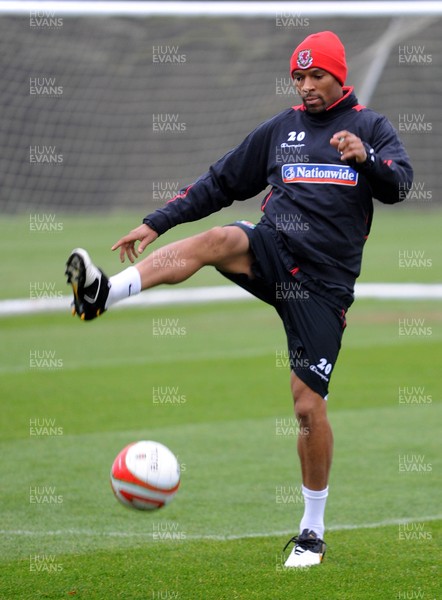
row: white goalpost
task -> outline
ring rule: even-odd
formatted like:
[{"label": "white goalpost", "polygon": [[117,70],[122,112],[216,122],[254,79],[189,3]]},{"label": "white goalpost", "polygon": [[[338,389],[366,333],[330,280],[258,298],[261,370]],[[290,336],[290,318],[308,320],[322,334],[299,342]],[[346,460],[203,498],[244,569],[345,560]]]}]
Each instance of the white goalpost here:
[{"label": "white goalpost", "polygon": [[296,13],[325,17],[339,16],[343,17],[356,16],[366,17],[399,15],[404,16],[427,15],[442,15],[442,4],[436,0],[424,0],[419,2],[407,0],[400,2],[388,0],[366,1],[355,2],[335,1],[266,2],[254,1],[249,2],[221,1],[202,2],[198,1],[179,2],[121,1],[67,1],[3,0],[0,3],[0,13],[9,14],[24,14],[35,11],[43,15],[46,13],[69,16],[186,16],[190,17],[203,16],[271,17],[280,14],[292,15]]}]

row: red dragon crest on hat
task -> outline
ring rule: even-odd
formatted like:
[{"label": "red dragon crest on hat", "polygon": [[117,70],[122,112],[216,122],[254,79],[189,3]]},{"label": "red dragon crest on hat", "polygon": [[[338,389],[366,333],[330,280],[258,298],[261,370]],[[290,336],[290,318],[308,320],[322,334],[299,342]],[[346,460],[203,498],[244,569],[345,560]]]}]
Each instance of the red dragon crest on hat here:
[{"label": "red dragon crest on hat", "polygon": [[313,59],[310,48],[305,50],[302,50],[298,53],[297,62],[298,67],[302,69],[306,69],[310,67],[313,62]]}]

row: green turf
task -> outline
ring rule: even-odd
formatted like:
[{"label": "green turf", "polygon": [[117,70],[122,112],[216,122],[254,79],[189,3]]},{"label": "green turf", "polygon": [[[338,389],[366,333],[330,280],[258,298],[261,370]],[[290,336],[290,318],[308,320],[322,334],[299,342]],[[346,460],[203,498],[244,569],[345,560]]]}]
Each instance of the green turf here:
[{"label": "green turf", "polygon": [[[78,598],[153,598],[157,597],[202,598],[278,598],[289,592],[295,577],[297,589],[309,592],[313,576],[282,573],[279,552],[300,517],[299,474],[286,370],[277,363],[285,343],[273,310],[257,302],[114,312],[91,324],[63,315],[5,319],[0,396],[13,400],[4,404],[1,425],[1,455],[14,458],[2,464],[2,556],[5,563],[2,598],[61,598],[73,591]],[[348,598],[377,598],[382,588],[388,598],[421,587],[430,599],[435,585],[436,549],[429,552],[425,540],[418,540],[425,554],[415,563],[416,544],[400,538],[400,524],[411,522],[411,535],[424,535],[437,547],[440,520],[440,504],[437,495],[441,485],[439,432],[441,384],[434,358],[441,346],[437,304],[359,302],[352,310],[346,341],[330,394],[330,415],[335,435],[335,457],[327,515],[329,552],[315,589],[319,597]],[[107,475],[114,456],[128,442],[143,438],[160,440],[176,451],[183,469],[181,490],[170,506],[155,514],[136,513],[119,506],[110,492]],[[418,309],[435,330],[430,339],[397,336],[397,315]],[[160,314],[163,319],[179,318],[186,328],[186,335],[154,340],[151,321]],[[29,349],[52,349],[63,364],[52,369],[29,367]],[[153,387],[172,386],[186,399],[179,405],[158,405],[153,402]],[[399,388],[423,386],[425,402],[407,405],[399,401]],[[30,419],[51,424],[60,435],[31,435]],[[399,457],[405,454],[428,470],[420,472],[399,472]],[[154,540],[157,530],[182,539]],[[30,495],[50,498],[48,505],[31,502]],[[238,537],[221,543],[207,536]],[[415,574],[404,577],[404,568]],[[380,548],[394,549],[386,555]]]},{"label": "green turf", "polygon": [[333,600],[359,600],[393,598],[419,598],[436,599],[440,597],[440,586],[434,558],[440,550],[435,539],[442,534],[441,523],[424,522],[424,531],[430,539],[411,542],[398,540],[398,528],[390,526],[377,529],[363,529],[359,535],[351,531],[329,533],[329,555],[320,568],[300,571],[283,569],[280,548],[282,539],[278,537],[213,542],[205,540],[185,540],[174,543],[158,542],[125,550],[116,548],[106,551],[91,551],[87,556],[57,555],[52,565],[59,572],[29,572],[30,559],[19,561],[8,567],[8,580],[21,580],[20,591],[14,586],[7,583],[3,586],[8,598],[17,598],[21,600],[47,598],[85,598],[92,600],[111,598],[142,600],[157,598],[204,600],[223,600],[238,599],[274,600],[303,597]]},{"label": "green turf", "polygon": [[[86,247],[94,259],[109,275],[120,270],[119,257],[109,249],[115,241],[130,230],[139,225],[144,215],[137,213],[114,214],[98,216],[74,216],[45,211],[36,212],[40,219],[53,219],[45,225],[56,230],[30,230],[30,215],[12,216],[2,216],[0,223],[0,248],[2,256],[6,255],[11,258],[1,264],[0,271],[7,284],[0,287],[0,298],[29,298],[31,285],[46,284],[53,286],[55,293],[66,294],[67,288],[60,266],[73,248],[79,246]],[[397,206],[387,209],[377,204],[372,231],[366,244],[363,268],[360,281],[407,282],[436,282],[442,280],[442,265],[439,240],[442,227],[442,210],[418,211],[405,206]],[[154,244],[152,248],[202,231],[212,226],[226,224],[238,219],[247,219],[257,222],[261,212],[238,202],[234,207],[222,211],[199,222],[186,224],[168,232]],[[184,284],[189,286],[226,283],[212,269],[206,269]],[[406,252],[409,260],[399,264],[399,252]],[[20,277],[15,270],[16,264],[20,265]]]},{"label": "green turf", "polygon": [[[326,515],[328,552],[322,566],[302,572],[285,571],[281,565],[281,549],[296,529],[303,508],[299,492],[300,478],[287,369],[284,365],[285,338],[274,310],[256,301],[113,311],[88,324],[61,313],[0,319],[1,476],[0,599],[32,600],[42,598],[122,599],[279,599],[290,597],[339,599],[440,598],[441,474],[440,432],[442,385],[439,366],[442,346],[440,301],[361,301],[350,309],[343,347],[332,382],[328,408],[335,436],[335,453]],[[124,445],[138,439],[158,439],[176,451],[182,468],[182,485],[171,505],[155,513],[138,513],[118,505],[111,492],[108,479],[111,462]],[[62,281],[63,248],[93,240],[98,220],[68,218],[62,236],[37,243],[27,237],[2,271],[24,273],[1,292],[3,297],[26,296],[30,281]],[[406,281],[394,261],[379,270],[375,261],[397,251],[407,238],[416,250],[433,237],[439,224],[434,217],[425,219],[426,232],[410,237],[417,217],[405,212],[396,228],[389,210],[379,221],[373,254],[366,254],[365,280]],[[154,402],[154,387],[171,387],[185,400],[177,405]],[[399,335],[399,319],[419,319],[426,325],[423,334]],[[434,241],[428,241],[435,267],[417,271],[413,280],[439,280]],[[154,336],[154,319],[177,323],[180,334]],[[200,283],[222,283],[215,272],[201,273]],[[100,245],[109,232],[100,231],[93,245],[109,261]],[[29,362],[41,356],[53,361],[52,367]],[[114,234],[122,223],[111,217],[107,223]],[[53,428],[52,435],[36,434],[43,424]],[[3,245],[12,241],[12,234],[4,227]],[[400,469],[401,460],[414,470]]]}]

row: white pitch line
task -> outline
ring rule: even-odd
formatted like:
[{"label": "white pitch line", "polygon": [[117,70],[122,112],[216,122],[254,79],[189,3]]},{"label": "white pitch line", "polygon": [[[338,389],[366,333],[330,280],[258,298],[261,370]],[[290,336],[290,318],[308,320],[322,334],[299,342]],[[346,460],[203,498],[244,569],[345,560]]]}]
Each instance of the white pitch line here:
[{"label": "white pitch line", "polygon": [[[30,530],[0,530],[0,535],[19,537],[47,537],[68,536],[130,538],[153,538],[153,532],[145,533],[135,532],[101,531],[69,529],[61,530],[36,531]],[[442,515],[431,515],[429,516],[404,518],[402,519],[388,519],[381,521],[371,523],[355,524],[337,524],[326,527],[326,531],[340,531],[364,529],[369,529],[420,522],[427,522],[442,520]],[[280,530],[282,531],[259,532],[221,535],[217,534],[197,535],[191,535],[185,534],[184,540],[206,540],[223,541],[271,537],[293,535],[293,530]]]},{"label": "white pitch line", "polygon": [[[238,286],[226,285],[189,288],[154,289],[124,300],[112,308],[112,310],[124,308],[144,308],[174,305],[234,301],[256,301],[255,297]],[[396,283],[356,283],[355,288],[355,299],[412,300],[442,300],[442,284]],[[0,317],[17,315],[62,312],[70,315],[71,295],[52,298],[36,298],[0,300]]]}]

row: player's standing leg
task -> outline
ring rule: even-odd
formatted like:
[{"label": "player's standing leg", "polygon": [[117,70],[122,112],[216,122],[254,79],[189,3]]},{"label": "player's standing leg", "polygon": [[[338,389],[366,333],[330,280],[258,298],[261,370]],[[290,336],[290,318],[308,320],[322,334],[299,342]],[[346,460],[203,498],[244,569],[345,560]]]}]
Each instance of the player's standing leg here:
[{"label": "player's standing leg", "polygon": [[285,564],[286,567],[305,567],[319,564],[322,560],[326,547],[323,541],[324,529],[324,518],[325,506],[328,493],[328,480],[332,461],[333,443],[333,437],[331,427],[327,417],[326,402],[322,397],[310,388],[292,372],[291,377],[291,387],[295,405],[295,413],[299,424],[298,443],[298,452],[301,464],[302,480],[303,484],[302,489],[305,505],[304,513],[300,525],[300,535],[291,539],[286,547],[293,541],[294,547]]}]

